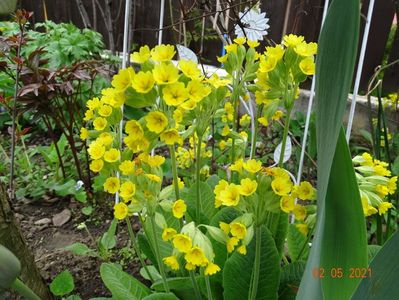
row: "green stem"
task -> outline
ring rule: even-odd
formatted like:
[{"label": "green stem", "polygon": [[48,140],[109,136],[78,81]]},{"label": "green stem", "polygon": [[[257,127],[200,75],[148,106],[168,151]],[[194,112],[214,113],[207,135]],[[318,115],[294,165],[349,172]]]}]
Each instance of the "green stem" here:
[{"label": "green stem", "polygon": [[195,274],[193,270],[190,270],[189,272],[191,281],[192,281],[193,286],[195,294],[197,300],[202,300],[202,299],[199,287],[195,277]]},{"label": "green stem", "polygon": [[13,283],[12,282],[11,288],[15,290],[21,295],[25,298],[29,300],[41,300],[41,298],[34,293],[29,287],[25,285],[22,281],[17,278]]},{"label": "green stem", "polygon": [[161,274],[164,288],[167,293],[171,292],[170,291],[166,278],[166,275],[162,259],[161,260],[160,254],[159,245],[157,237],[155,219],[154,221],[154,216],[149,216],[151,224],[153,236],[154,243],[155,253],[157,260],[159,268],[159,270]]},{"label": "green stem", "polygon": [[261,244],[261,228],[262,227],[258,226],[255,229],[255,248],[255,256],[253,274],[252,287],[250,293],[250,298],[248,299],[252,300],[256,299],[257,291],[259,282],[260,268],[260,264]]},{"label": "green stem", "polygon": [[154,282],[154,280],[151,274],[148,269],[148,267],[143,258],[140,251],[139,246],[136,240],[136,236],[134,234],[131,223],[129,217],[127,217],[126,220],[129,236],[134,250],[139,259],[142,266],[145,270],[151,281]]},{"label": "green stem", "polygon": [[175,150],[174,146],[170,146],[170,152],[172,167],[173,182],[175,193],[176,200],[180,199],[178,181],[177,170],[176,157]]},{"label": "green stem", "polygon": [[251,142],[252,150],[250,154],[250,157],[251,159],[255,157],[256,151],[256,134],[258,130],[259,126],[258,118],[259,120],[261,113],[261,106],[259,106],[257,112],[257,113],[254,119],[254,130],[253,135],[251,138]]},{"label": "green stem", "polygon": [[201,147],[202,135],[198,137],[196,153],[196,202],[196,220],[197,224],[200,224],[201,201],[200,184],[200,179],[201,159]]},{"label": "green stem", "polygon": [[209,276],[205,276],[205,281],[206,285],[207,293],[208,300],[213,300],[213,299],[210,283]]},{"label": "green stem", "polygon": [[382,245],[382,222],[381,217],[378,213],[378,215],[376,215],[377,223],[377,243],[378,245]]}]

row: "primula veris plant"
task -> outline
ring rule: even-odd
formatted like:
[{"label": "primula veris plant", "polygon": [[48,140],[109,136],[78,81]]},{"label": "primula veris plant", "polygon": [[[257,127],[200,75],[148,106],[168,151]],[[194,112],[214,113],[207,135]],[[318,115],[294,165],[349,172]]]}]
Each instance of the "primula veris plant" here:
[{"label": "primula veris plant", "polygon": [[[289,122],[294,102],[299,94],[299,84],[314,73],[314,56],[317,51],[317,44],[305,42],[302,36],[285,36],[283,44],[265,48],[264,54],[257,51],[259,43],[241,38],[235,39],[233,44],[226,46],[226,55],[220,58],[228,75],[224,78],[217,75],[205,76],[195,62],[187,60],[173,61],[176,51],[173,45],[160,45],[151,49],[145,45],[131,55],[131,60],[138,65],[138,69],[129,68],[120,70],[113,78],[111,87],[102,91],[101,97],[88,100],[85,115],[86,126],[81,129],[80,139],[88,140],[88,152],[91,159],[90,170],[98,174],[96,181],[102,183],[104,191],[119,199],[114,206],[114,218],[130,223],[129,218],[136,213],[141,220],[144,234],[139,237],[141,252],[150,258],[163,281],[153,284],[168,293],[172,290],[178,294],[179,287],[170,286],[170,280],[191,280],[191,286],[197,299],[205,295],[210,299],[224,297],[228,299],[256,298],[265,293],[278,296],[281,258],[288,264],[282,248],[287,233],[288,215],[300,241],[306,241],[310,228],[314,225],[314,206],[311,202],[316,199],[316,191],[308,181],[298,184],[289,171],[284,168],[282,155],[275,166],[266,166],[256,155],[256,136],[260,126],[265,126],[277,119],[285,119],[282,141],[282,154],[287,140]],[[226,154],[228,164],[222,167],[214,175],[210,166],[213,155],[211,137]],[[145,113],[139,118],[124,118],[121,108],[124,104],[128,109],[140,109]],[[238,265],[248,269],[249,275],[243,279],[243,286],[235,286],[242,269]],[[239,111],[240,103],[252,109],[248,114],[241,115]],[[215,121],[219,123],[217,133],[210,125]],[[255,101],[258,106],[256,114],[251,113]],[[271,277],[267,279],[264,272],[270,272]],[[249,144],[252,150],[246,151]]]}]

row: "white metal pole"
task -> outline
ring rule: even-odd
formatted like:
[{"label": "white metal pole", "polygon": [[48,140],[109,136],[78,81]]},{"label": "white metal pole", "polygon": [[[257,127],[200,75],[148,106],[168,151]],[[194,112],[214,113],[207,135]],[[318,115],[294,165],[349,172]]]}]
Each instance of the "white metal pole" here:
[{"label": "white metal pole", "polygon": [[159,23],[158,41],[158,45],[162,44],[163,28],[164,18],[164,14],[165,0],[161,0],[160,10]]},{"label": "white metal pole", "polygon": [[[297,177],[297,184],[301,183],[301,178],[303,169],[304,157],[306,150],[307,139],[309,126],[310,126],[310,120],[313,103],[314,96],[315,92],[315,87],[316,75],[314,75],[312,79],[311,89],[310,94],[308,105],[306,120],[303,139],[301,152],[298,170]],[[323,14],[322,19],[321,28],[323,27],[324,21],[326,17],[329,5],[329,0],[326,0],[324,4]]]},{"label": "white metal pole", "polygon": [[365,53],[367,46],[368,39],[371,22],[374,6],[375,0],[370,0],[365,26],[362,43],[358,64],[354,88],[349,117],[348,120],[348,124],[346,132],[346,139],[349,143],[354,116],[356,104],[356,101],[359,89],[360,82],[363,66],[364,61]]},{"label": "white metal pole", "polygon": [[[127,64],[128,55],[127,50],[128,46],[129,28],[130,11],[131,5],[131,0],[126,0],[125,7],[124,29],[123,44],[122,69],[125,69]],[[121,151],[122,149],[123,133],[123,113],[124,107],[123,105],[121,106],[122,118],[120,122],[118,130],[119,140],[119,147]],[[119,192],[116,192],[115,197],[115,203],[119,203],[120,198],[119,196]],[[120,176],[120,175],[119,171],[117,171],[117,177],[119,180]]]}]

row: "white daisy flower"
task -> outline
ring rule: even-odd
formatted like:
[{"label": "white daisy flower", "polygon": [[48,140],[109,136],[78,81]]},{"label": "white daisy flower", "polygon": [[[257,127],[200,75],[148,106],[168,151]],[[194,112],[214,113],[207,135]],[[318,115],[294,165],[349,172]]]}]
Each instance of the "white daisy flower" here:
[{"label": "white daisy flower", "polygon": [[269,18],[266,18],[266,12],[260,13],[260,9],[252,8],[254,9],[245,8],[244,12],[240,12],[239,16],[241,24],[235,25],[235,34],[239,37],[245,37],[249,40],[257,41],[259,40],[263,40],[263,36],[268,35],[267,29],[269,29],[271,25],[268,25]]}]

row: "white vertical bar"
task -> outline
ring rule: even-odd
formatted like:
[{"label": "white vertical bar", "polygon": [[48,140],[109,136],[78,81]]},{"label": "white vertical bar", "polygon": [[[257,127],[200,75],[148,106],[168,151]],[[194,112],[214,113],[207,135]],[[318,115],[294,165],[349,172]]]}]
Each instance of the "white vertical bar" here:
[{"label": "white vertical bar", "polygon": [[360,82],[363,66],[366,48],[367,48],[367,44],[369,33],[374,6],[375,0],[370,0],[367,16],[365,27],[359,59],[354,88],[350,111],[346,133],[346,139],[349,143],[354,116],[356,104],[356,101],[359,89]]},{"label": "white vertical bar", "polygon": [[160,9],[159,24],[158,41],[158,45],[162,44],[163,30],[164,16],[164,12],[165,0],[161,0]]},{"label": "white vertical bar", "polygon": [[[307,139],[309,126],[310,124],[310,119],[315,91],[315,87],[316,75],[314,75],[312,79],[311,89],[310,94],[308,105],[306,120],[303,139],[301,152],[298,170],[297,177],[297,184],[301,183],[301,178],[303,169],[304,157],[306,150]],[[324,4],[323,14],[322,19],[321,28],[323,27],[324,21],[326,17],[329,5],[329,0],[326,0]]]},{"label": "white vertical bar", "polygon": [[[129,26],[131,0],[126,0],[125,5],[124,31],[123,42],[122,66],[122,69],[125,69],[127,64],[128,55],[127,50],[128,46]],[[120,150],[122,150],[122,146],[123,136],[122,132],[123,128],[123,112],[124,108],[123,105],[121,106],[122,118],[120,122],[118,130],[119,140],[119,146]],[[115,197],[115,201],[116,205],[120,201],[119,192],[116,192]],[[116,174],[118,179],[120,178],[120,174],[118,170]]]}]

